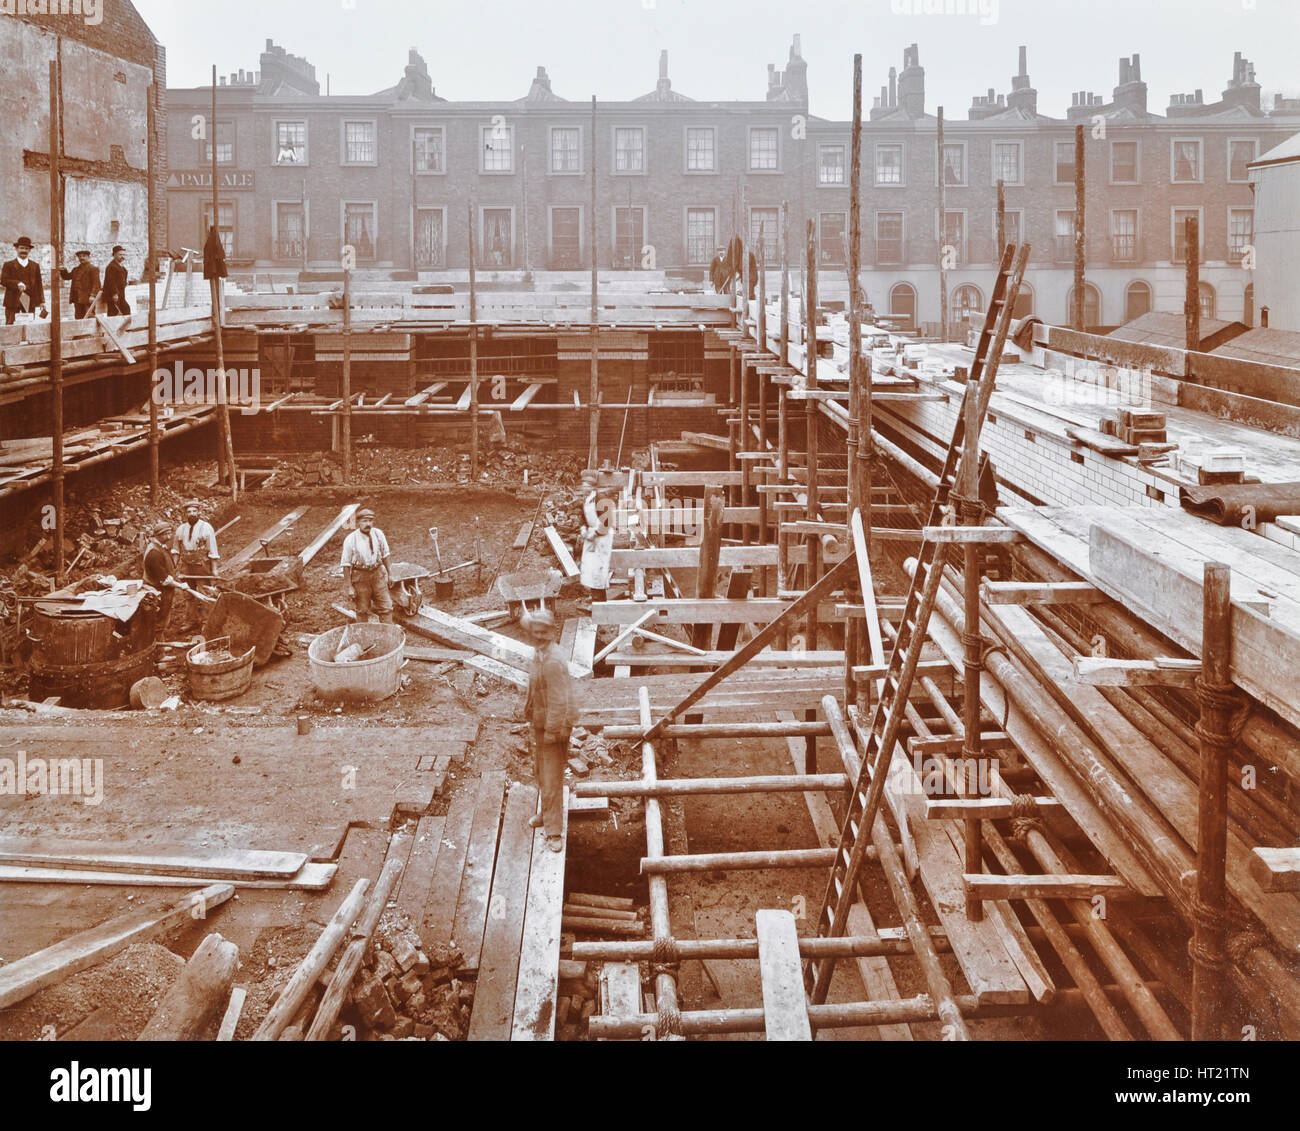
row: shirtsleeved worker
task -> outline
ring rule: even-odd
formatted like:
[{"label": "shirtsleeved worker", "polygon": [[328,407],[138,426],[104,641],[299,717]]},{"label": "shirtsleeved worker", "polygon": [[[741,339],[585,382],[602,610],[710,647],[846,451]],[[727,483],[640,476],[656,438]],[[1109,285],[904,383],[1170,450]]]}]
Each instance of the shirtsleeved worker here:
[{"label": "shirtsleeved worker", "polygon": [[165,635],[175,595],[175,588],[178,583],[175,564],[167,548],[168,540],[172,533],[170,522],[160,521],[153,528],[143,556],[142,570],[145,583],[159,591],[161,598],[159,617],[156,627],[156,638],[160,639]]},{"label": "shirtsleeved worker", "polygon": [[555,641],[555,618],[547,610],[526,613],[523,623],[534,645],[535,653],[530,666],[525,715],[530,724],[539,797],[539,812],[529,820],[533,828],[545,826],[547,847],[554,852],[562,851],[564,820],[563,779],[571,732],[578,719],[577,699],[573,680],[566,661]]},{"label": "shirtsleeved worker", "polygon": [[374,525],[374,512],[366,507],[357,512],[357,529],[348,535],[343,544],[342,563],[345,580],[349,587],[358,622],[367,622],[373,606],[381,623],[393,623],[393,607],[388,588],[390,550],[384,533]]},{"label": "shirtsleeved worker", "polygon": [[[190,499],[184,504],[186,519],[174,530],[171,546],[173,559],[178,562],[181,575],[193,585],[196,578],[213,577],[216,573],[216,564],[219,559],[215,533],[210,523],[200,517],[200,504],[198,499]],[[186,600],[186,615],[187,627],[198,620],[198,600],[192,597]]]}]

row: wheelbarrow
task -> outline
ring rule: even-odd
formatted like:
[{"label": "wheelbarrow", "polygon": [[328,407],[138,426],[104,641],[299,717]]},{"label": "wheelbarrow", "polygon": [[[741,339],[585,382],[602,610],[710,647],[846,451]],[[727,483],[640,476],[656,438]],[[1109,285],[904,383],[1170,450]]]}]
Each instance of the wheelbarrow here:
[{"label": "wheelbarrow", "polygon": [[391,566],[388,577],[389,592],[395,608],[410,616],[415,616],[424,602],[419,582],[432,576],[429,570],[411,563],[399,562]]},{"label": "wheelbarrow", "polygon": [[209,640],[223,635],[231,638],[231,653],[241,655],[252,645],[256,650],[254,666],[261,667],[271,659],[284,625],[284,616],[251,597],[237,592],[224,592],[215,602],[204,621],[203,634]]},{"label": "wheelbarrow", "polygon": [[518,619],[533,604],[539,609],[544,609],[546,601],[559,596],[563,582],[563,576],[557,571],[538,571],[534,570],[502,575],[496,581],[497,590],[505,600],[512,619]]}]

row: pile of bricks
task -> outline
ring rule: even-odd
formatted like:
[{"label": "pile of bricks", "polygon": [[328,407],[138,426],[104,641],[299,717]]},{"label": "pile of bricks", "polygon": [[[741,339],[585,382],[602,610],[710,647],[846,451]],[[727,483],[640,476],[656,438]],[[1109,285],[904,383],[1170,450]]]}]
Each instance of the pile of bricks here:
[{"label": "pile of bricks", "polygon": [[389,911],[380,922],[365,966],[358,972],[351,989],[349,1006],[343,1013],[344,1022],[356,1025],[358,1040],[415,1040],[442,1041],[465,1039],[474,992],[472,984],[460,982],[455,976],[463,957],[457,948],[448,946],[421,949],[421,941],[405,916]]},{"label": "pile of bricks", "polygon": [[557,1039],[569,1041],[587,1039],[587,1020],[600,1009],[599,996],[599,977],[594,965],[584,962],[561,958],[559,972],[559,984],[557,1004]]}]

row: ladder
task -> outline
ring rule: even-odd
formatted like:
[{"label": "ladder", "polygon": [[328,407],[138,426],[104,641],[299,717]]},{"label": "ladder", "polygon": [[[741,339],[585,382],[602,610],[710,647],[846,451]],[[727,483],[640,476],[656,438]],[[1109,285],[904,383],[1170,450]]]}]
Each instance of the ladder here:
[{"label": "ladder", "polygon": [[[838,937],[843,935],[883,792],[888,764],[897,740],[944,569],[949,544],[926,541],[922,545],[880,695],[867,732],[861,767],[850,797],[818,924],[818,937]],[[964,442],[967,400],[975,396],[976,424],[983,425],[1029,252],[1029,244],[1005,247],[998,274],[929,516],[927,526],[943,525],[949,496],[957,481]],[[812,1004],[825,1003],[834,969],[835,958],[811,959],[805,971],[805,982]]]}]

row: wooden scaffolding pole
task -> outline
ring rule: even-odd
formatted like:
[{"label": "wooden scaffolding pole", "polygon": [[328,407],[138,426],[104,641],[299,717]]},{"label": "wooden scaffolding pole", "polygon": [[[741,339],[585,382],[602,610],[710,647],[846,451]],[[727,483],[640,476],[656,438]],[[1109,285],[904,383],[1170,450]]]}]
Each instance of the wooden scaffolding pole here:
[{"label": "wooden scaffolding pole", "polygon": [[591,267],[591,349],[589,395],[589,440],[588,467],[595,468],[597,461],[599,422],[598,352],[599,348],[598,315],[598,269],[596,227],[597,179],[596,152],[596,97],[593,93],[591,101],[591,179],[589,217],[589,236]]},{"label": "wooden scaffolding pole", "polygon": [[[228,382],[224,364],[221,282],[214,272],[209,280],[211,309],[217,362],[218,423],[219,435],[218,468],[220,479],[223,467],[227,477],[232,500],[238,497],[237,471],[233,451],[233,441],[229,411]],[[215,63],[212,68],[212,86],[211,115],[207,130],[212,156],[212,224],[208,235],[220,238],[217,126],[217,71]],[[345,338],[345,376],[347,371],[346,336]],[[205,275],[210,266],[205,261]]]},{"label": "wooden scaffolding pole", "polygon": [[1228,823],[1227,783],[1229,763],[1238,743],[1240,697],[1231,681],[1230,666],[1232,644],[1230,591],[1231,571],[1226,564],[1205,562],[1203,580],[1202,672],[1196,684],[1202,713],[1196,729],[1200,742],[1196,861],[1196,898],[1193,905],[1194,932],[1191,953],[1193,961],[1192,1039],[1198,1041],[1224,1040],[1223,1025],[1227,960],[1226,944],[1227,912],[1226,866]]},{"label": "wooden scaffolding pole", "polygon": [[853,131],[851,143],[850,198],[848,259],[849,273],[849,438],[848,442],[849,484],[849,509],[860,511],[869,537],[871,530],[872,475],[870,453],[873,421],[869,374],[864,377],[861,344],[861,143],[862,122],[861,101],[861,54],[854,54]]},{"label": "wooden scaffolding pole", "polygon": [[343,342],[342,387],[341,391],[343,399],[341,428],[342,438],[343,482],[351,483],[352,451],[351,436],[351,270],[348,265],[348,256],[343,263]]},{"label": "wooden scaffolding pole", "polygon": [[[980,694],[983,646],[980,630],[980,545],[969,542],[964,548],[963,583],[964,610],[963,755],[967,767],[978,766],[981,756]],[[977,395],[968,395],[965,399],[966,412],[964,442],[956,502],[962,525],[980,525],[981,517],[978,501],[978,468],[980,444],[980,421]],[[975,818],[964,821],[964,869],[967,874],[982,873],[982,822]],[[968,889],[966,900],[966,915],[972,922],[983,919],[983,901]],[[966,774],[964,781],[984,781],[983,777]]]},{"label": "wooden scaffolding pole", "polygon": [[1200,252],[1199,217],[1191,214],[1185,221],[1185,350],[1198,352],[1200,345],[1199,258]]},{"label": "wooden scaffolding pole", "polygon": [[478,359],[477,336],[475,206],[472,199],[468,205],[468,256],[469,302],[469,371],[471,427],[471,465],[470,474],[471,482],[477,483],[479,473],[480,441]]},{"label": "wooden scaffolding pole", "polygon": [[62,586],[64,577],[64,509],[63,395],[62,327],[60,267],[62,260],[61,106],[60,102],[61,72],[60,62],[56,58],[49,63],[50,103],[50,218],[51,239],[50,308],[51,313],[50,354],[52,460],[51,474],[55,525],[54,536],[55,545],[54,562],[56,585]]},{"label": "wooden scaffolding pole", "polygon": [[[783,200],[781,204],[779,241],[781,265],[780,328],[780,362],[783,366],[789,364],[788,340],[789,336],[789,269],[788,258],[789,236],[788,202]],[[785,476],[784,467],[781,478]]]},{"label": "wooden scaffolding pole", "polygon": [[944,158],[944,109],[940,105],[937,109],[937,165],[938,219],[940,314],[940,340],[946,343],[949,339],[949,303],[947,286],[948,232],[946,221],[946,170]]},{"label": "wooden scaffolding pole", "polygon": [[1079,332],[1085,332],[1085,269],[1086,259],[1085,218],[1085,126],[1077,125],[1075,131],[1075,202],[1073,258],[1073,309],[1072,316],[1073,328]]},{"label": "wooden scaffolding pole", "polygon": [[146,278],[149,290],[148,347],[151,386],[148,404],[149,422],[148,442],[149,456],[149,494],[151,506],[157,506],[159,489],[159,457],[158,404],[154,394],[158,368],[157,273],[157,252],[155,238],[157,128],[156,124],[157,86],[151,82],[147,92],[147,122],[148,228]]}]

